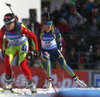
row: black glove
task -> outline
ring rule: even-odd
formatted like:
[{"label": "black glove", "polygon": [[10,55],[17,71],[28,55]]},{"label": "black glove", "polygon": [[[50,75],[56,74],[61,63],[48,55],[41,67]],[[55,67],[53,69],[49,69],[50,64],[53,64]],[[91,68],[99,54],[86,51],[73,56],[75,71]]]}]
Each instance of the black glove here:
[{"label": "black glove", "polygon": [[39,58],[39,51],[38,50],[34,50],[34,54],[33,55],[35,59]]},{"label": "black glove", "polygon": [[62,51],[62,46],[59,46],[58,48],[61,53]]},{"label": "black glove", "polygon": [[3,59],[5,56],[5,50],[3,50],[2,53]]}]

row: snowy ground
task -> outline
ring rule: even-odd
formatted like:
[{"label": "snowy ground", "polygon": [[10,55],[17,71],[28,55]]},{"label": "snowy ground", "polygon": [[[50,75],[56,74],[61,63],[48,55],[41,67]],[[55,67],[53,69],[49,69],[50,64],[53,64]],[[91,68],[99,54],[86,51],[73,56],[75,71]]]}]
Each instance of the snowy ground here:
[{"label": "snowy ground", "polygon": [[[72,96],[70,97],[100,97],[100,88],[65,88],[67,89],[63,88],[65,89],[56,89],[56,91],[60,94],[67,95],[65,94],[69,95],[71,96],[63,96],[61,97],[68,97]],[[30,90],[28,89],[22,89],[22,91],[19,89],[14,89],[14,91],[20,92],[24,91],[22,92],[26,93],[26,95],[24,94],[20,94],[6,93],[8,92],[1,93],[0,91],[0,97],[54,97],[55,94],[58,94],[56,93],[55,92],[54,89],[46,89],[38,88],[37,90],[37,94],[31,95]],[[0,89],[1,91],[1,87]]]},{"label": "snowy ground", "polygon": [[[7,93],[7,92],[4,92],[4,93],[0,92],[0,97],[53,97],[53,96],[55,93],[54,89],[41,89],[41,88],[39,88],[37,89],[37,94],[31,95],[31,93],[29,89],[22,89],[22,92],[21,89],[12,89],[15,91],[22,93],[22,94],[13,94],[13,93]],[[59,89],[57,89],[57,92],[59,91]],[[0,88],[1,91],[2,89]],[[25,92],[23,93],[23,92]],[[26,93],[24,94],[24,93]]]}]

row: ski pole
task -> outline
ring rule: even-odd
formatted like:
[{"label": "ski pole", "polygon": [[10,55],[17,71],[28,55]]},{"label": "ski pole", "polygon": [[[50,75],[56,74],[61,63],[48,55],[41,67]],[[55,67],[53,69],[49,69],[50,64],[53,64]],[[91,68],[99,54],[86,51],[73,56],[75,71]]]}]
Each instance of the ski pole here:
[{"label": "ski pole", "polygon": [[11,4],[9,3],[5,3],[9,8],[14,15],[13,9],[12,11],[11,7]]},{"label": "ski pole", "polygon": [[23,93],[24,93],[21,87],[19,81],[18,83],[17,78],[11,66],[10,65],[12,72],[12,73],[18,85],[22,92]]}]

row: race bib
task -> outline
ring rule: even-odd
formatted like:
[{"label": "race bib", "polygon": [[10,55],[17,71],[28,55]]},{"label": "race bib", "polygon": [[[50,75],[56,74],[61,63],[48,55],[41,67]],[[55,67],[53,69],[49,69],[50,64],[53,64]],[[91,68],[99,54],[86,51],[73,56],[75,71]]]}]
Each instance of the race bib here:
[{"label": "race bib", "polygon": [[41,41],[42,45],[42,46],[47,47],[49,47],[55,45],[56,43],[55,39],[51,41],[42,41],[44,40]]},{"label": "race bib", "polygon": [[28,43],[21,45],[20,48],[20,52],[26,52],[27,54],[28,50]]}]

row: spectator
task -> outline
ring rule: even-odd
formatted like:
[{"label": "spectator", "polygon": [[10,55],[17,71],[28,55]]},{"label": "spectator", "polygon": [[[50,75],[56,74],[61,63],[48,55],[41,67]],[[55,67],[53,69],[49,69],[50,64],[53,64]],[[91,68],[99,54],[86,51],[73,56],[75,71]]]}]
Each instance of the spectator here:
[{"label": "spectator", "polygon": [[68,24],[67,21],[62,18],[59,19],[59,24],[56,26],[60,31],[62,34],[66,34],[69,33],[70,29]]},{"label": "spectator", "polygon": [[93,36],[99,34],[99,30],[96,18],[93,18],[91,27],[90,28],[90,35]]},{"label": "spectator", "polygon": [[91,14],[92,11],[92,7],[93,9],[94,4],[93,0],[88,0],[87,5],[87,9]]},{"label": "spectator", "polygon": [[42,15],[42,21],[45,21],[48,17],[48,8],[46,7],[44,7]]},{"label": "spectator", "polygon": [[55,9],[51,14],[51,17],[55,26],[59,23],[59,21],[58,23],[60,16],[60,12],[58,4],[57,6],[56,4]]},{"label": "spectator", "polygon": [[80,13],[83,17],[84,17],[90,22],[91,21],[90,18],[91,15],[87,9],[86,4],[84,4]]},{"label": "spectator", "polygon": [[68,12],[70,10],[70,6],[67,0],[64,0],[64,4],[63,2],[62,7],[63,5]]},{"label": "spectator", "polygon": [[78,13],[76,9],[74,9],[73,8],[72,13],[69,17],[69,26],[71,29],[72,30],[78,30],[79,27],[86,22],[86,19],[82,17],[84,16],[82,16]]},{"label": "spectator", "polygon": [[69,3],[70,7],[70,11],[69,9],[70,14],[72,14],[74,8],[75,9],[76,9],[76,5],[74,1],[72,1]]},{"label": "spectator", "polygon": [[65,19],[67,22],[69,18],[69,12],[70,11],[66,10],[65,6],[61,6],[61,18]]}]

